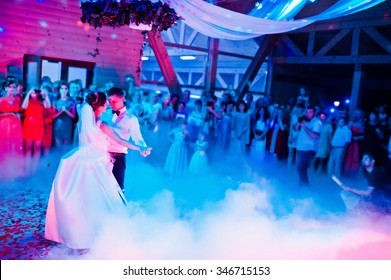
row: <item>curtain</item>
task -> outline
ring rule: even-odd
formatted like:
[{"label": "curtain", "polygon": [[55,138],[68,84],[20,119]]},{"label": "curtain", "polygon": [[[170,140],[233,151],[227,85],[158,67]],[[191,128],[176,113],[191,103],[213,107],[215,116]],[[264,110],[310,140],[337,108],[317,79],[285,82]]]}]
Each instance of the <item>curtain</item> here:
[{"label": "curtain", "polygon": [[295,30],[311,24],[317,21],[330,19],[348,15],[359,12],[372,7],[386,0],[368,0],[364,1],[354,0],[340,0],[326,10],[317,15],[306,18],[293,20],[294,16],[303,8],[307,1],[301,0],[278,1],[272,0],[263,1],[247,15],[236,12],[213,5],[201,0],[165,0],[178,14],[184,18],[184,22],[195,30],[207,36],[214,38],[233,40],[244,40],[253,38],[267,34],[272,34],[283,33]]}]

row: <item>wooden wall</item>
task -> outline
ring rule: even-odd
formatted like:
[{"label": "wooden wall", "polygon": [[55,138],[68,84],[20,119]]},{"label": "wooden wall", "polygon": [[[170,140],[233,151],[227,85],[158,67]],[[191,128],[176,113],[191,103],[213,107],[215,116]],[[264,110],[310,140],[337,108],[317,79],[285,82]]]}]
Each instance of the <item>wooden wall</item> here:
[{"label": "wooden wall", "polygon": [[99,45],[100,55],[94,57],[87,54],[96,48],[96,39],[98,31],[80,21],[81,14],[80,1],[76,0],[0,0],[0,81],[6,75],[14,75],[22,80],[23,56],[25,54],[84,61],[96,63],[93,82],[103,86],[106,82],[110,81],[119,86],[124,86],[124,76],[129,73],[136,77],[140,59],[140,51],[143,45],[144,38],[140,31],[124,27],[114,29],[110,27],[102,27],[101,32],[102,41]]}]

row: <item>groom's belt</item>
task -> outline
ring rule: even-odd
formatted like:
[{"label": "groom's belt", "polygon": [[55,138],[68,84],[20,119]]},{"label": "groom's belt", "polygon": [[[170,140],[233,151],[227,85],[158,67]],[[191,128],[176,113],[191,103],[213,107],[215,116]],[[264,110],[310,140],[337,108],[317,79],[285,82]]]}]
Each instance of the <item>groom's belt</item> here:
[{"label": "groom's belt", "polygon": [[127,154],[123,153],[110,152],[108,153],[115,157],[120,156],[124,156]]}]

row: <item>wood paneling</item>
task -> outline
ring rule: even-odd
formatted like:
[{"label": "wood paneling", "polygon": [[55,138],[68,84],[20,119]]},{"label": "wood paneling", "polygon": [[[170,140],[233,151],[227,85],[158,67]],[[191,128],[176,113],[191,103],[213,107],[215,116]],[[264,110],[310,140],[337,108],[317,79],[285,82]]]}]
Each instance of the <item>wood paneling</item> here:
[{"label": "wood paneling", "polygon": [[111,81],[117,85],[124,86],[124,78],[126,74],[130,73],[137,78],[137,70],[140,58],[140,51],[143,45],[144,38],[140,31],[124,27],[118,28],[104,27],[100,29],[100,36],[102,40],[99,44],[100,55],[94,57],[88,54],[96,48],[96,39],[98,31],[86,24],[82,24],[80,20],[81,15],[80,0],[52,0],[48,1],[26,0],[9,0],[0,2],[0,26],[3,30],[0,34],[0,74],[5,75],[12,74],[22,79],[23,54],[27,54],[44,56],[56,58],[77,60],[96,63],[96,68],[94,72],[94,82],[103,86],[107,81]]}]

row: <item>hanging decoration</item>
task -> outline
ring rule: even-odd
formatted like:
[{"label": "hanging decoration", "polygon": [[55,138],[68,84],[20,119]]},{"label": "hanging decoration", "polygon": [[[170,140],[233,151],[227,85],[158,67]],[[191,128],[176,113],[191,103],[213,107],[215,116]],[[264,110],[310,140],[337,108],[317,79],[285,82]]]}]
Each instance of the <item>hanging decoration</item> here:
[{"label": "hanging decoration", "polygon": [[[118,28],[124,26],[148,26],[151,32],[155,32],[167,30],[178,21],[182,19],[169,5],[161,1],[139,0],[100,0],[96,1],[85,1],[81,3],[81,8],[82,12],[81,21],[88,24],[96,29],[105,26],[109,26],[114,28]],[[94,53],[88,53],[95,57],[99,53],[98,46],[94,51]],[[97,44],[101,41],[100,37],[98,35]]]}]

